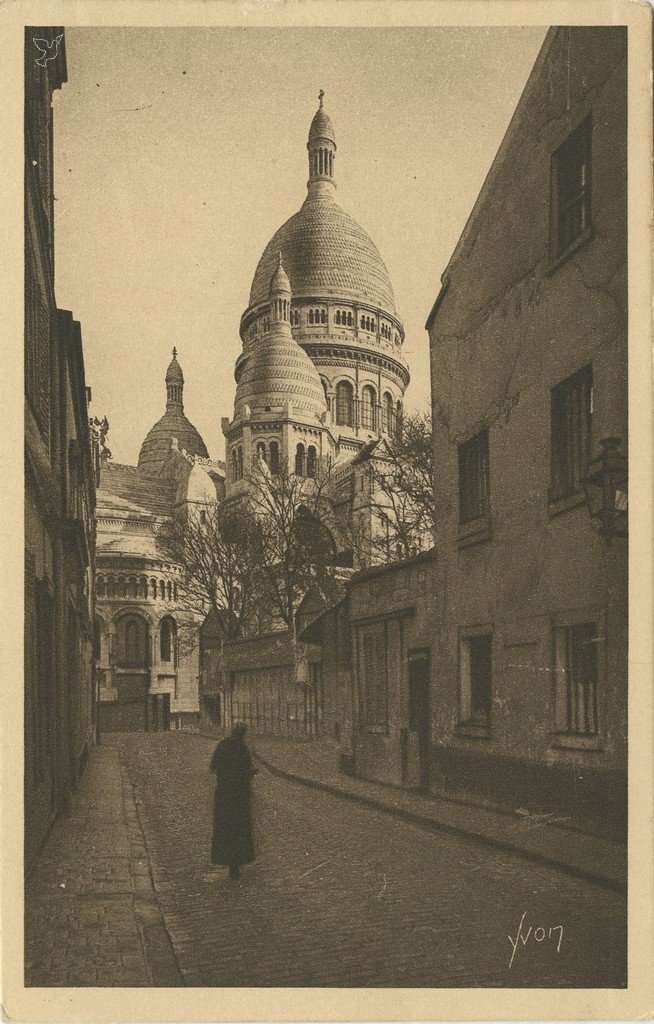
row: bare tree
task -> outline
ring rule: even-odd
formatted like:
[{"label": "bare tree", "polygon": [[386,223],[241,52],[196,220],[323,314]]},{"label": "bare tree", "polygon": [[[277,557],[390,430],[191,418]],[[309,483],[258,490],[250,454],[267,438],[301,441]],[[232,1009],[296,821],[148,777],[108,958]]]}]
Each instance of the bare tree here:
[{"label": "bare tree", "polygon": [[224,624],[227,637],[235,637],[240,635],[251,613],[254,594],[257,536],[248,507],[241,502],[206,506],[185,516],[175,517],[162,528],[159,535],[161,549],[169,560],[181,566],[184,576],[180,596],[182,605],[189,611],[204,618],[210,610],[215,612]]},{"label": "bare tree", "polygon": [[353,528],[365,518],[361,515],[366,509],[369,514],[367,527],[358,526],[365,535],[359,541],[360,546],[368,550],[372,562],[390,562],[407,558],[431,546],[435,522],[436,507],[434,486],[432,449],[433,441],[431,419],[428,413],[418,413],[405,418],[396,434],[382,439],[367,463],[367,484],[364,495],[358,502],[358,514],[353,517]]},{"label": "bare tree", "polygon": [[308,477],[291,472],[283,463],[274,475],[263,462],[257,467],[249,479],[248,503],[256,526],[258,575],[257,588],[260,599],[268,602],[274,614],[289,630],[291,638],[295,644],[297,610],[302,599],[311,588],[316,589],[328,602],[336,598],[338,588],[333,569],[336,552],[334,539],[328,525],[331,519],[331,504],[326,494],[330,473],[316,468],[316,476]]}]

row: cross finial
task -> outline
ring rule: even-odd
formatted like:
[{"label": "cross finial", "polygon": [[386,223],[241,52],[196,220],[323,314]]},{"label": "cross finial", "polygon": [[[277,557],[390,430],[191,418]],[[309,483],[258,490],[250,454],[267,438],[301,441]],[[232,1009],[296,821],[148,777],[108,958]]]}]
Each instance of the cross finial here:
[{"label": "cross finial", "polygon": [[173,347],[172,354],[174,360],[177,356],[177,352],[176,347]]},{"label": "cross finial", "polygon": [[323,106],[323,102],[324,94],[325,96],[324,90],[321,89],[319,93],[319,104],[322,109]]}]

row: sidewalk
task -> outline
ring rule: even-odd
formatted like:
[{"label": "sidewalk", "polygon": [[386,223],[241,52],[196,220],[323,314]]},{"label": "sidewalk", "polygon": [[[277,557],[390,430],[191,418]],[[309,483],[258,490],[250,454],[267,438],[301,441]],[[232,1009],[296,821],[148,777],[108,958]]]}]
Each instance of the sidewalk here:
[{"label": "sidewalk", "polygon": [[151,870],[131,786],[120,761],[118,745],[105,737],[101,746],[93,748],[69,815],[57,822],[25,886],[25,985],[30,986],[178,986],[183,984],[153,887]]},{"label": "sidewalk", "polygon": [[585,829],[583,823],[572,829],[570,823],[560,824],[545,815],[510,813],[454,799],[416,793],[343,775],[338,768],[338,745],[332,740],[297,741],[251,735],[249,744],[256,758],[275,774],[346,798],[425,827],[454,834],[518,854],[624,894],[627,886],[627,844]]}]

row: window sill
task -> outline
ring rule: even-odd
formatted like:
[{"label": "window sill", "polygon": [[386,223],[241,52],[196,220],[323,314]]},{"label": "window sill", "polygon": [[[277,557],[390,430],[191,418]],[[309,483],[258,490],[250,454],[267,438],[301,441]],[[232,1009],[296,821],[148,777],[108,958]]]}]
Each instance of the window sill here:
[{"label": "window sill", "polygon": [[558,269],[587,244],[594,237],[594,229],[592,223],[561,253],[551,258],[548,266],[546,272],[548,276],[554,274]]},{"label": "window sill", "polygon": [[482,723],[466,722],[464,723],[458,723],[455,728],[455,735],[466,738],[477,739],[490,739],[491,733],[489,723]]},{"label": "window sill", "polygon": [[492,538],[490,516],[484,516],[460,525],[457,537],[457,544],[460,549],[480,543],[489,542]]},{"label": "window sill", "polygon": [[548,516],[552,518],[585,504],[585,497],[582,491],[576,491],[572,493],[561,497],[548,497]]},{"label": "window sill", "polygon": [[602,738],[596,735],[570,734],[558,734],[553,738],[552,745],[553,749],[587,750],[585,751],[601,751],[605,748]]}]

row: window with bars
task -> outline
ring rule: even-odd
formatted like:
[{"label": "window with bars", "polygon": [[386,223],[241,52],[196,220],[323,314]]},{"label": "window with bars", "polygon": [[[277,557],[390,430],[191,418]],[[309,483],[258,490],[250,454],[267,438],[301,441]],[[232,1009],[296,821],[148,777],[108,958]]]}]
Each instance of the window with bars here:
[{"label": "window with bars", "polygon": [[489,466],[489,439],[488,430],[484,429],[472,438],[459,446],[458,453],[459,487],[459,522],[463,524],[488,516],[490,511],[489,495],[490,491]]},{"label": "window with bars", "polygon": [[490,722],[492,691],[492,636],[488,634],[465,637],[461,642],[460,655],[460,717],[462,725],[488,726]]},{"label": "window with bars", "polygon": [[598,731],[598,662],[597,651],[599,638],[596,622],[559,627],[554,631],[556,693],[555,698],[555,728],[558,733],[577,735],[596,735]]},{"label": "window with bars", "polygon": [[374,389],[370,386],[366,385],[363,389],[362,395],[361,414],[361,423],[364,428],[374,429],[375,425],[375,404],[376,398]]},{"label": "window with bars", "polygon": [[551,473],[550,500],[557,500],[579,492],[589,464],[592,436],[592,367],[586,366],[553,388],[551,394]]},{"label": "window with bars", "polygon": [[565,140],[552,156],[552,202],[553,256],[562,255],[591,225],[591,159],[592,145],[591,116],[589,115]]}]

